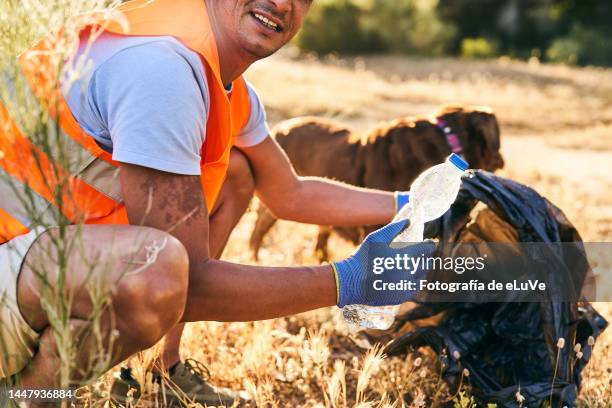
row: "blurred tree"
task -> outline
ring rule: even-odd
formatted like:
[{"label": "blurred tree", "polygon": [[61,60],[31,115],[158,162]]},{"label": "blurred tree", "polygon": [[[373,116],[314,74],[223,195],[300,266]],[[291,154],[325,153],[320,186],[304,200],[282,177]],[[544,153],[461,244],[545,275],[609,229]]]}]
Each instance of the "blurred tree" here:
[{"label": "blurred tree", "polygon": [[454,24],[441,22],[436,11],[438,0],[372,0],[369,7],[365,8],[361,26],[370,33],[370,37],[377,38],[384,49],[394,52],[432,56],[445,54],[449,51],[456,32]]},{"label": "blurred tree", "polygon": [[[612,1],[608,0],[558,0],[551,11],[558,17],[560,35],[551,45],[546,55],[553,60],[560,62],[565,62],[563,58],[568,56],[579,64],[612,65]],[[568,51],[575,51],[573,56]]]},{"label": "blurred tree", "polygon": [[556,17],[560,24],[558,33],[567,34],[577,22],[583,26],[605,31],[611,29],[612,25],[612,1],[608,0],[556,0],[551,8],[551,13]]},{"label": "blurred tree", "polygon": [[495,42],[482,38],[463,38],[461,45],[461,56],[468,58],[490,58],[496,56],[498,52],[497,50],[498,46]]},{"label": "blurred tree", "polygon": [[368,52],[393,52],[423,55],[443,55],[449,51],[456,32],[453,23],[444,23],[438,18],[436,10],[438,0],[321,0],[314,3],[313,8],[296,40],[297,45],[304,50],[325,54],[335,52],[350,54]]},{"label": "blurred tree", "polygon": [[361,9],[349,0],[319,0],[313,7],[300,33],[295,40],[297,44],[302,50],[314,51],[321,54],[336,52],[353,54],[373,51],[374,47],[373,41],[360,25]]},{"label": "blurred tree", "polygon": [[528,58],[533,56],[547,60],[567,63],[612,65],[612,0],[317,0],[296,42],[304,50],[325,54],[332,52],[347,53],[395,52],[416,55],[436,56],[448,54],[475,57],[494,57],[498,55],[508,55],[519,58]]},{"label": "blurred tree", "polygon": [[543,56],[554,61],[587,64],[612,64],[612,55],[610,40],[612,33],[612,1],[608,0],[440,0],[437,9],[440,18],[457,26],[458,34],[452,46],[453,53],[460,53],[464,38],[485,38],[498,44],[500,53],[518,57]]},{"label": "blurred tree", "polygon": [[453,51],[457,53],[460,51],[461,43],[464,38],[485,38],[494,39],[499,45],[499,51],[520,57],[527,57],[531,55],[533,50],[544,50],[555,35],[555,24],[549,11],[555,0],[439,0],[437,12],[443,20],[454,23],[458,29],[458,36],[453,46]]},{"label": "blurred tree", "polygon": [[546,56],[550,61],[570,64],[593,65],[612,65],[612,43],[609,35],[604,34],[605,30],[589,28],[584,27],[578,23],[574,23],[570,32],[568,35],[554,40],[546,52]]}]

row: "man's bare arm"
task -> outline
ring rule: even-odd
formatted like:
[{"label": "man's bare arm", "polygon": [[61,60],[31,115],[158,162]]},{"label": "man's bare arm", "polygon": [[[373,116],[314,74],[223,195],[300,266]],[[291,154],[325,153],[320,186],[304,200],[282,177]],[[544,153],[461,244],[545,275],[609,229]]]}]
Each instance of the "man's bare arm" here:
[{"label": "man's bare arm", "polygon": [[257,195],[276,216],[283,219],[314,224],[344,226],[386,224],[395,216],[393,193],[379,190],[365,189],[326,179],[314,177],[298,177],[288,158],[274,139],[268,137],[263,142],[251,147],[241,148],[250,161],[255,178]]},{"label": "man's bare arm", "polygon": [[190,260],[190,277],[188,299],[183,321],[215,320],[220,321],[248,321],[265,319],[289,315],[336,304],[336,286],[333,272],[330,266],[274,268],[241,265],[210,259],[208,240],[208,213],[199,176],[176,175],[134,165],[122,164],[120,168],[120,176],[124,200],[131,224],[149,226],[168,232],[180,240],[187,249]]}]

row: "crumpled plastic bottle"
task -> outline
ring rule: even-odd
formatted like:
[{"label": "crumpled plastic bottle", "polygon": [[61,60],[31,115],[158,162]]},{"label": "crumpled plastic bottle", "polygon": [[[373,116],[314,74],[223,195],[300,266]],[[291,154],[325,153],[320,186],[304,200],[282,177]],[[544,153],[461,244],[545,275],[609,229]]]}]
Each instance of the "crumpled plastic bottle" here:
[{"label": "crumpled plastic bottle", "polygon": [[[412,184],[410,190],[410,200],[398,213],[393,220],[393,222],[405,219],[410,219],[410,225],[392,241],[392,246],[399,247],[412,243],[417,243],[423,241],[425,223],[441,217],[450,207],[454,202],[461,186],[461,178],[469,166],[467,162],[457,154],[453,153],[447,158],[445,162],[434,166],[426,170],[418,176]],[[343,317],[351,330],[366,329],[373,329],[386,330],[392,325],[399,310],[399,305],[375,307],[364,305],[348,305],[343,308]]]}]

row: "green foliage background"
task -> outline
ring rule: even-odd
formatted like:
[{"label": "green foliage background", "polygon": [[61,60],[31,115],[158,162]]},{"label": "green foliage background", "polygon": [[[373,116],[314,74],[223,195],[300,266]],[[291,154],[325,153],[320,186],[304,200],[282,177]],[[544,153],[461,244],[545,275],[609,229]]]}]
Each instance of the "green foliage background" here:
[{"label": "green foliage background", "polygon": [[455,55],[471,58],[482,58],[506,55],[517,58],[537,57],[547,61],[576,64],[612,65],[612,1],[608,0],[317,0],[302,30],[296,39],[296,43],[302,50],[325,54],[335,52],[343,54],[370,53],[397,53],[428,56]]}]

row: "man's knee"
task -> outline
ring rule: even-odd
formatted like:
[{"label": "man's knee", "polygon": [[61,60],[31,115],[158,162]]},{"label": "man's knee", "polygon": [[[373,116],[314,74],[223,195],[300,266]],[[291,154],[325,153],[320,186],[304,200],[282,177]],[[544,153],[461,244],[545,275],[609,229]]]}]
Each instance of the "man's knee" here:
[{"label": "man's knee", "polygon": [[151,346],[161,339],[168,331],[180,321],[184,311],[187,297],[189,264],[188,255],[183,245],[176,238],[156,230],[144,243],[147,260],[151,263],[131,273],[129,271],[120,281],[116,294],[116,304],[122,305],[116,311],[125,336],[138,341],[140,347],[145,348]]},{"label": "man's knee", "polygon": [[255,180],[248,160],[244,154],[237,149],[231,149],[230,158],[228,171],[226,181],[231,187],[233,193],[240,199],[250,200],[254,194],[255,186]]}]

